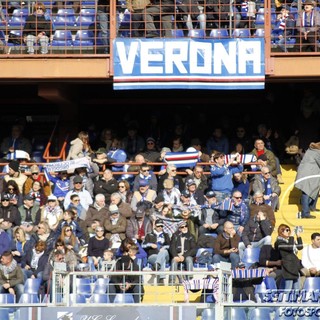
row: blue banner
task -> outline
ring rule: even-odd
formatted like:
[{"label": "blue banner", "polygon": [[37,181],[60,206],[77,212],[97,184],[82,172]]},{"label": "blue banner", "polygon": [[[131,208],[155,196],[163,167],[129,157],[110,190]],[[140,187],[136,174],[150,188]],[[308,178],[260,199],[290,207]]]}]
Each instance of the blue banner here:
[{"label": "blue banner", "polygon": [[264,44],[264,39],[260,38],[210,39],[192,39],[188,38],[174,39],[134,39],[116,38],[114,42],[114,89],[118,90],[135,89],[214,89],[218,90],[225,89],[264,89],[265,77]]}]

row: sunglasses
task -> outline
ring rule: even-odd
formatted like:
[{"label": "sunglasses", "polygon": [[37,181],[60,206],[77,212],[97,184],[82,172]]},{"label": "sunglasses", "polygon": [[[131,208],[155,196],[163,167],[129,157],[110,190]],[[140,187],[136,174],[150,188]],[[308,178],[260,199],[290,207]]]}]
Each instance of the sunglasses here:
[{"label": "sunglasses", "polygon": [[69,229],[66,229],[65,232],[71,232],[73,230]]},{"label": "sunglasses", "polygon": [[186,226],[183,226],[179,227],[179,229],[183,229],[188,227]]},{"label": "sunglasses", "polygon": [[265,172],[264,175],[270,174],[270,172]]},{"label": "sunglasses", "polygon": [[37,7],[37,10],[43,10],[43,8],[39,7]]},{"label": "sunglasses", "polygon": [[236,199],[242,199],[242,197],[233,197]]},{"label": "sunglasses", "polygon": [[76,182],[73,184],[82,184],[82,182]]},{"label": "sunglasses", "polygon": [[3,199],[0,201],[5,202],[9,202],[11,200],[7,199]]},{"label": "sunglasses", "polygon": [[163,225],[156,225],[156,227],[164,228],[163,227]]},{"label": "sunglasses", "polygon": [[36,172],[34,172],[30,174],[34,175],[38,175],[40,173]]},{"label": "sunglasses", "polygon": [[140,170],[143,172],[147,172],[151,170],[149,169]]},{"label": "sunglasses", "polygon": [[75,199],[72,201],[76,202],[80,202],[80,199]]},{"label": "sunglasses", "polygon": [[16,190],[13,188],[8,188],[8,190]]}]

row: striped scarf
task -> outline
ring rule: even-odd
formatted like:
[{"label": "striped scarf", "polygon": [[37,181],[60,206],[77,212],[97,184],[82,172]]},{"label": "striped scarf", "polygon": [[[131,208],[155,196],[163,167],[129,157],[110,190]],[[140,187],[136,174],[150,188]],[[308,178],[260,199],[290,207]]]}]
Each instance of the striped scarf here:
[{"label": "striped scarf", "polygon": [[301,23],[303,27],[313,27],[314,25],[314,21],[313,10],[308,17],[308,14],[305,12],[303,12],[302,21],[302,23]]}]

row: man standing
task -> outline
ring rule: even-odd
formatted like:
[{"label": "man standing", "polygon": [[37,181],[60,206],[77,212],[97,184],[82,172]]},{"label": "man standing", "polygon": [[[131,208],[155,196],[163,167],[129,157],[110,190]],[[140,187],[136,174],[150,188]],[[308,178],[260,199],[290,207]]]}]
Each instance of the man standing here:
[{"label": "man standing", "polygon": [[320,275],[320,233],[316,232],[317,233],[312,233],[311,238],[311,244],[307,246],[304,247],[302,253],[302,264],[304,268],[302,270],[306,277],[307,276],[315,276],[319,277]]},{"label": "man standing", "polygon": [[231,263],[232,270],[238,267],[240,260],[238,248],[240,240],[240,236],[236,232],[234,228],[233,223],[229,221],[225,221],[223,228],[223,233],[219,234],[215,241],[214,246],[214,251],[215,253],[213,257],[213,263],[219,263],[222,261]]},{"label": "man standing", "polygon": [[316,143],[312,142],[306,152],[297,170],[297,174],[295,182],[295,187],[302,191],[301,200],[301,218],[315,218],[315,216],[311,215],[309,211],[317,211],[316,206],[319,194],[320,188],[320,142]]}]

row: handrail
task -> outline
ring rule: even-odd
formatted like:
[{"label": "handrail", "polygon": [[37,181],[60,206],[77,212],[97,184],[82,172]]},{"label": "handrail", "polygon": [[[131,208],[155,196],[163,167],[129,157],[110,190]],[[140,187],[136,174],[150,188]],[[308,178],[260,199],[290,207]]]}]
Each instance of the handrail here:
[{"label": "handrail", "polygon": [[48,143],[43,155],[43,158],[49,162],[51,161],[49,160],[55,160],[59,159],[64,160],[66,159],[66,149],[67,145],[68,135],[67,135],[62,146],[60,153],[58,156],[49,156],[50,152],[49,152],[51,144],[51,139]]}]

